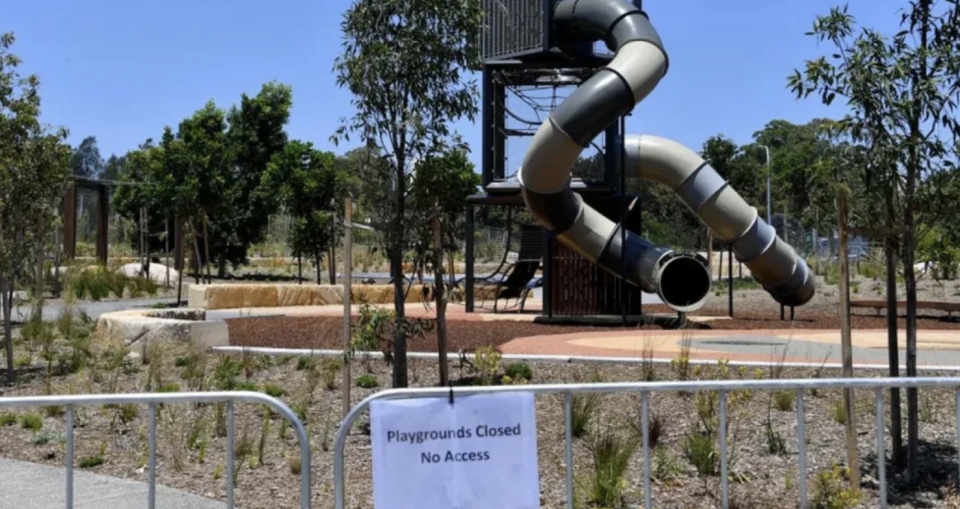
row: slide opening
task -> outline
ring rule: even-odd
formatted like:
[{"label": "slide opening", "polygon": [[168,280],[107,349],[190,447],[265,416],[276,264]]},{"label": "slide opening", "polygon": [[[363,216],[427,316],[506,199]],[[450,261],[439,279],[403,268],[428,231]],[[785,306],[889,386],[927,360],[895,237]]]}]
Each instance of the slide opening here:
[{"label": "slide opening", "polygon": [[711,277],[705,265],[695,257],[687,255],[680,255],[666,261],[660,271],[658,290],[661,298],[666,304],[679,311],[693,311],[701,307],[709,293],[711,286]]}]

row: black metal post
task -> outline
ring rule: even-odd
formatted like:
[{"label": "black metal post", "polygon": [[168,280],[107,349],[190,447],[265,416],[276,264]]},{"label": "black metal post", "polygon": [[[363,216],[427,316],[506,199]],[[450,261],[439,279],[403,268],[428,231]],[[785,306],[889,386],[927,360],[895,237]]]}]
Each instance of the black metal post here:
[{"label": "black metal post", "polygon": [[731,319],[734,315],[734,295],[733,268],[733,257],[732,244],[728,245],[729,250],[728,255],[728,299],[729,315]]},{"label": "black metal post", "polygon": [[475,206],[468,203],[466,212],[465,269],[465,312],[470,313],[474,312],[475,296],[474,288],[475,260],[474,246],[475,242]]},{"label": "black metal post", "polygon": [[626,204],[625,145],[623,137],[625,130],[625,116],[621,116],[620,121],[620,162],[619,166],[620,180],[619,186],[621,215],[620,220],[621,250],[622,254],[621,259],[620,298],[623,325],[626,326],[628,309],[627,302],[627,261],[626,252],[627,248],[626,235],[626,228],[627,208]]},{"label": "black metal post", "polygon": [[543,308],[541,313],[551,318],[553,317],[552,300],[552,295],[553,259],[554,255],[553,250],[553,234],[544,229],[544,239],[545,245],[543,262],[542,306]]},{"label": "black metal post", "polygon": [[494,132],[493,125],[493,109],[492,105],[493,95],[493,87],[492,72],[489,66],[484,65],[482,72],[481,119],[482,146],[481,153],[481,167],[482,185],[485,189],[489,184],[493,182],[493,169],[495,156],[493,152],[493,136]]},{"label": "black metal post", "polygon": [[785,321],[785,307],[782,303],[780,306],[780,319],[781,321]]}]

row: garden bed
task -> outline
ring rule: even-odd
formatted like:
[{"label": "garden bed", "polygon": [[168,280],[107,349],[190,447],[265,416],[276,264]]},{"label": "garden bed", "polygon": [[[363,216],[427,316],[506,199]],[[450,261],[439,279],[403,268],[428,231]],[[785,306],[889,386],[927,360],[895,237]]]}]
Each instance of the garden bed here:
[{"label": "garden bed", "polygon": [[[311,358],[194,354],[172,347],[150,352],[151,364],[128,360],[120,364],[114,351],[103,351],[76,374],[59,374],[46,380],[40,367],[23,372],[18,386],[5,388],[3,396],[43,394],[48,389],[55,393],[87,393],[228,388],[271,391],[305,416],[311,438],[314,508],[333,507],[332,446],[340,414],[340,374],[335,361]],[[777,401],[790,411],[772,410],[770,393],[729,395],[732,464],[731,507],[776,508],[794,505],[798,499],[796,420],[793,402],[782,396]],[[158,421],[158,483],[214,498],[224,499],[225,440],[218,431],[218,406],[164,405]],[[246,508],[298,508],[299,476],[295,475],[296,437],[282,426],[280,417],[266,415],[260,406],[237,405],[238,482],[237,505]],[[717,476],[698,474],[683,452],[688,438],[703,430],[695,394],[652,394],[651,411],[660,423],[659,451],[650,455],[655,475],[652,497],[657,508],[720,507]],[[952,389],[921,391],[921,489],[905,490],[901,470],[888,464],[891,507],[947,507],[945,486],[955,481],[957,452]],[[147,409],[95,408],[77,409],[76,459],[97,473],[145,481]],[[594,401],[576,400],[585,435],[574,442],[578,499],[588,503],[593,462],[590,443],[613,432],[623,442],[632,438],[639,413],[639,395],[605,395]],[[1,418],[0,425],[0,456],[58,466],[64,462],[62,414],[20,409]],[[835,420],[841,396],[837,390],[806,396],[808,473],[812,500],[818,491],[816,477],[844,461],[844,427]],[[565,507],[562,399],[557,395],[536,398],[542,507]],[[677,368],[628,366],[531,363],[533,383],[561,383],[592,380],[615,382],[636,381],[649,375],[657,379],[678,378]],[[364,434],[364,417],[347,440],[347,507],[372,507],[370,437]],[[863,507],[876,507],[874,394],[863,390],[857,394],[858,440],[864,476]],[[616,508],[642,505],[642,456],[638,449],[630,457]],[[385,388],[390,382],[390,369],[381,360],[357,362],[352,373]],[[413,387],[437,384],[437,362],[410,358],[410,380]],[[757,373],[715,366],[689,369],[690,378],[755,378]],[[765,426],[769,412],[773,432],[781,438],[784,451],[770,453]],[[838,372],[785,369],[783,377],[837,376]],[[41,416],[42,427],[37,433],[25,428],[27,412]],[[458,379],[478,376],[455,362],[451,364],[451,376]],[[353,388],[352,404],[378,389]]]}]

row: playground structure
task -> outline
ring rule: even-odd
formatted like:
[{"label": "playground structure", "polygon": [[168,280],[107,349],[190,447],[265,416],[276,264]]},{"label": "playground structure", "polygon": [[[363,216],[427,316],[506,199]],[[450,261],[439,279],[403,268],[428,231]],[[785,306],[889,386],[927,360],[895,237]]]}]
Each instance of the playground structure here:
[{"label": "playground structure", "polygon": [[[599,310],[601,301],[625,314],[640,310],[626,309],[637,289],[658,294],[663,302],[681,313],[701,308],[711,288],[711,276],[704,259],[697,254],[656,245],[638,235],[640,203],[625,193],[625,178],[640,178],[668,186],[694,211],[718,239],[729,246],[737,258],[776,301],[790,307],[807,303],[814,295],[814,280],[804,260],[700,156],[675,142],[654,136],[624,136],[624,117],[654,90],[667,71],[668,57],[662,41],[645,13],[636,4],[621,0],[485,0],[484,9],[491,15],[483,34],[484,71],[483,126],[483,195],[473,197],[473,203],[488,205],[524,204],[545,231],[544,282],[544,313],[564,305],[556,300],[558,282],[568,286],[572,278],[556,262],[556,251],[570,251],[595,268],[587,284],[604,280],[602,272],[628,284],[609,284],[587,308]],[[530,136],[530,132],[506,128],[506,117],[521,118],[506,105],[506,88],[543,86],[577,87],[562,101],[554,95],[553,106],[534,134],[517,175],[507,178],[505,148],[508,136]],[[603,132],[603,177],[572,179],[570,173],[584,150]],[[467,309],[472,310],[473,214],[468,212],[467,279]],[[613,54],[597,53],[593,46],[601,40]],[[569,298],[584,299],[582,293]]]}]

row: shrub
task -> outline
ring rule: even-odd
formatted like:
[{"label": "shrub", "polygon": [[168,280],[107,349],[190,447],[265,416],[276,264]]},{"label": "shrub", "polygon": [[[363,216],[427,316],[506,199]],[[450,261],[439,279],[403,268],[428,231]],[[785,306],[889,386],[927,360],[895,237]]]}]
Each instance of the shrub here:
[{"label": "shrub", "polygon": [[859,294],[860,290],[860,282],[858,281],[851,281],[850,285],[850,289],[853,294]]},{"label": "shrub", "polygon": [[44,406],[42,412],[48,417],[54,418],[62,416],[65,412],[65,407],[58,405],[51,405],[49,406]]},{"label": "shrub", "polygon": [[314,364],[314,359],[309,356],[297,356],[296,370],[300,371],[307,370],[312,368]]},{"label": "shrub", "polygon": [[794,392],[789,390],[780,390],[773,393],[774,406],[777,410],[785,412],[790,411],[793,409],[795,398]]},{"label": "shrub", "polygon": [[831,407],[831,415],[833,419],[836,423],[841,425],[846,424],[847,418],[846,410],[844,402],[845,400],[841,399],[834,402]]},{"label": "shrub", "polygon": [[231,356],[223,356],[218,364],[215,366],[213,376],[214,385],[217,389],[222,390],[231,391],[236,389],[238,383],[237,379],[242,374],[243,370],[242,364]]},{"label": "shrub", "polygon": [[237,384],[236,390],[241,391],[245,391],[256,392],[258,389],[256,382],[251,381],[247,380]]},{"label": "shrub", "polygon": [[40,430],[43,424],[41,416],[34,414],[25,414],[20,417],[19,421],[21,428],[30,430],[36,432]]},{"label": "shrub", "polygon": [[928,393],[920,393],[919,416],[919,420],[923,423],[932,423],[936,421],[936,416],[932,399]]},{"label": "shrub", "polygon": [[[657,447],[665,429],[665,420],[661,415],[651,410],[649,414],[648,430],[649,436],[649,447],[653,448]],[[629,421],[630,426],[633,432],[634,436],[642,440],[643,434],[641,417],[639,416]]]},{"label": "shrub", "polygon": [[180,392],[181,388],[179,384],[174,382],[170,382],[162,385],[157,388],[155,392],[160,393],[171,393]]},{"label": "shrub", "polygon": [[786,453],[786,440],[780,432],[773,429],[772,422],[768,419],[765,425],[765,436],[767,445],[767,449],[770,454],[778,455],[782,455]]},{"label": "shrub", "polygon": [[500,370],[501,364],[502,354],[491,346],[485,346],[477,349],[474,356],[474,367],[479,376],[479,381],[481,385],[490,385],[494,383]]},{"label": "shrub", "polygon": [[268,395],[274,398],[281,398],[284,394],[284,390],[280,386],[269,382],[265,382],[263,388],[263,392]]},{"label": "shrub", "polygon": [[834,464],[831,468],[819,471],[813,481],[811,501],[811,506],[818,509],[850,509],[860,504],[859,495],[857,491],[844,486],[847,469]]},{"label": "shrub", "polygon": [[0,414],[0,427],[12,426],[17,423],[17,419],[16,415],[8,413]]},{"label": "shrub", "polygon": [[686,458],[697,471],[699,475],[710,476],[717,475],[720,460],[714,439],[711,435],[697,432],[686,434],[683,444],[683,451]]},{"label": "shrub", "polygon": [[597,433],[589,444],[593,458],[594,466],[587,488],[588,499],[594,505],[600,507],[620,507],[622,503],[623,493],[626,487],[625,476],[631,458],[639,445],[639,441],[636,437],[626,436],[608,430]]},{"label": "shrub", "polygon": [[291,474],[298,476],[301,474],[301,459],[299,455],[295,454],[291,454],[287,456],[287,463],[288,469]]},{"label": "shrub", "polygon": [[579,438],[586,435],[588,426],[594,414],[599,409],[601,401],[601,395],[598,393],[588,393],[584,394],[576,394],[572,396],[571,413],[571,431],[573,436]]},{"label": "shrub", "polygon": [[85,457],[80,459],[78,463],[78,467],[84,469],[91,468],[102,465],[104,462],[104,456],[100,455],[99,455]]},{"label": "shrub", "polygon": [[650,476],[660,482],[670,481],[676,479],[682,474],[684,470],[677,457],[673,454],[665,447],[658,447],[654,449],[654,455],[653,462],[654,466]]},{"label": "shrub", "polygon": [[175,366],[181,368],[186,367],[190,364],[190,359],[186,356],[179,356],[175,358]]},{"label": "shrub", "polygon": [[375,388],[379,386],[379,382],[374,375],[366,373],[359,376],[356,381],[356,385],[359,387],[369,389]]},{"label": "shrub", "polygon": [[337,376],[343,367],[343,363],[342,359],[335,357],[323,359],[320,368],[320,380],[325,389],[330,390],[336,389]]},{"label": "shrub", "polygon": [[530,366],[525,363],[518,362],[508,364],[504,368],[504,373],[512,379],[517,380],[521,378],[527,380],[532,380],[533,375]]},{"label": "shrub", "polygon": [[41,431],[33,434],[30,439],[31,443],[35,445],[44,445],[50,443],[54,443],[58,444],[66,442],[66,436],[61,433],[46,431]]},{"label": "shrub", "polygon": [[125,424],[128,424],[134,420],[138,416],[139,412],[139,407],[134,404],[124,404],[119,407],[118,412],[118,416],[121,422]]}]

